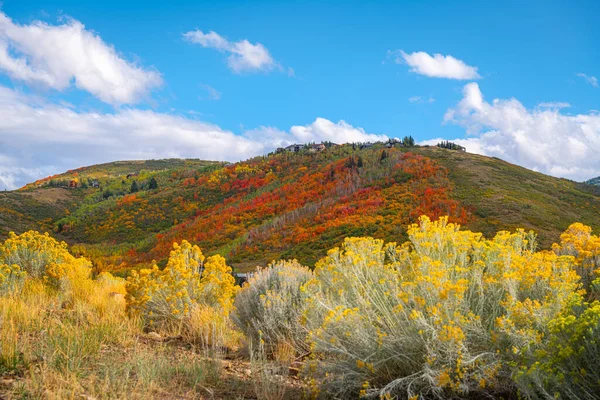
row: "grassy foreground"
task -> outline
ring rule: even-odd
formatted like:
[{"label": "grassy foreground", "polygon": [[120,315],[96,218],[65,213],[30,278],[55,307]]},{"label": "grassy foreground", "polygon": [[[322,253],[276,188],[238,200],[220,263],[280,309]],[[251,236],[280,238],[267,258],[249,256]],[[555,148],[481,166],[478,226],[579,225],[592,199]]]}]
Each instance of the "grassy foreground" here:
[{"label": "grassy foreground", "polygon": [[126,280],[104,273],[93,277],[89,260],[72,256],[66,244],[35,232],[11,235],[0,247],[0,398],[256,398],[260,399],[325,398],[443,399],[448,398],[594,398],[600,389],[600,308],[598,284],[600,241],[584,224],[572,224],[550,251],[537,251],[533,232],[499,232],[492,240],[460,228],[443,217],[436,221],[423,217],[407,230],[409,241],[402,245],[369,238],[348,238],[340,248],[332,249],[312,270],[294,261],[279,261],[257,272],[242,288],[236,285],[225,259],[218,255],[205,257],[199,248],[185,241],[175,244],[164,269],[154,265],[135,272]]}]

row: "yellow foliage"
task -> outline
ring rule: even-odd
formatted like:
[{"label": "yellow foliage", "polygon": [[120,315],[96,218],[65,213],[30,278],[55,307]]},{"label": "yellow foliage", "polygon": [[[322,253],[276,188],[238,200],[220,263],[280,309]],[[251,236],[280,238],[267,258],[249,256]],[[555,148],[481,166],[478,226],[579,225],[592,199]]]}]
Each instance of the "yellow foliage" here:
[{"label": "yellow foliage", "polygon": [[8,239],[0,246],[0,263],[13,266],[11,270],[15,270],[14,266],[18,266],[20,270],[34,278],[43,278],[56,287],[65,279],[75,282],[89,278],[91,263],[83,257],[77,258],[69,253],[67,244],[56,240],[47,233],[43,234],[33,231],[29,231],[19,235],[11,232]]},{"label": "yellow foliage", "polygon": [[[579,275],[589,291],[600,266],[600,239],[584,224],[572,224],[551,251],[535,251],[535,234],[521,230],[498,233],[493,239],[484,239],[481,234],[465,231],[445,218],[434,221],[423,217],[407,231],[410,241],[400,246],[370,238],[349,238],[317,263],[314,273],[294,262],[280,262],[256,273],[236,298],[236,323],[264,350],[266,343],[277,360],[289,362],[299,353],[312,352],[307,368],[312,384],[321,384],[322,393],[341,398],[360,396],[385,398],[462,397],[514,393],[515,381],[531,398],[542,392],[568,397],[585,388],[596,394],[600,377],[600,303],[583,301]],[[110,345],[132,346],[141,330],[139,323],[180,333],[186,341],[218,349],[238,346],[243,336],[233,328],[230,315],[238,288],[225,259],[218,255],[205,258],[200,249],[186,241],[174,245],[165,269],[156,266],[133,273],[127,281],[105,273],[91,280],[88,260],[71,256],[65,243],[32,231],[19,235],[12,234],[0,247],[0,364],[1,368],[51,372],[58,378],[84,376]]]},{"label": "yellow foliage", "polygon": [[600,238],[596,235],[592,235],[592,230],[590,227],[580,223],[573,223],[560,237],[560,243],[552,246],[554,251],[560,255],[569,255],[575,258],[577,266],[576,271],[580,275],[584,288],[592,298],[593,281],[600,276]]},{"label": "yellow foliage", "polygon": [[230,312],[233,306],[233,300],[235,295],[239,289],[235,284],[235,278],[233,277],[231,267],[227,266],[225,258],[219,255],[215,255],[208,258],[205,264],[200,281],[200,287],[203,293],[202,298],[203,303],[216,307],[217,305],[226,315]]},{"label": "yellow foliage", "polygon": [[133,314],[142,316],[148,325],[167,325],[171,328],[177,327],[183,319],[187,317],[195,306],[201,304],[219,308],[223,313],[228,314],[232,306],[232,299],[236,291],[235,280],[231,274],[231,268],[227,266],[223,257],[219,256],[211,256],[204,265],[204,257],[200,249],[184,240],[180,245],[175,243],[166,267],[161,271],[155,264],[151,269],[143,269],[138,272],[133,271],[126,284],[126,298],[128,310]]},{"label": "yellow foliage", "polygon": [[[535,252],[535,234],[519,230],[513,233],[499,232],[492,240],[484,240],[480,234],[461,230],[444,217],[434,222],[424,216],[407,230],[410,242],[400,246],[392,243],[385,246],[381,240],[366,238],[348,238],[341,248],[332,249],[316,266],[315,297],[306,317],[311,345],[320,366],[316,374],[324,385],[341,393],[362,390],[357,385],[363,381],[369,381],[373,392],[379,386],[381,395],[406,391],[409,396],[445,390],[465,394],[480,391],[484,387],[510,387],[509,363],[525,354],[531,354],[541,343],[550,321],[560,313],[576,293],[579,279],[573,268],[573,258],[546,251]],[[341,378],[340,371],[353,371],[354,380],[350,382]]]},{"label": "yellow foliage", "polygon": [[596,398],[600,390],[600,302],[584,303],[582,296],[576,296],[566,310],[549,323],[549,331],[544,340],[544,345],[536,352],[519,363],[520,367],[514,375],[516,381],[522,394],[530,398],[537,397],[539,393],[547,393],[548,397],[564,399],[587,399]]},{"label": "yellow foliage", "polygon": [[222,180],[226,179],[226,175],[224,170],[225,169],[221,168],[212,172],[208,180],[208,183],[215,186],[220,184]]},{"label": "yellow foliage", "polygon": [[27,275],[27,273],[21,269],[18,265],[14,264],[12,265],[0,264],[0,294],[9,293],[15,292],[21,285],[24,279]]},{"label": "yellow foliage", "polygon": [[83,258],[73,258],[69,263],[51,263],[47,265],[45,279],[57,287],[62,281],[66,281],[76,288],[78,285],[82,284],[90,279],[91,270],[89,261]]}]

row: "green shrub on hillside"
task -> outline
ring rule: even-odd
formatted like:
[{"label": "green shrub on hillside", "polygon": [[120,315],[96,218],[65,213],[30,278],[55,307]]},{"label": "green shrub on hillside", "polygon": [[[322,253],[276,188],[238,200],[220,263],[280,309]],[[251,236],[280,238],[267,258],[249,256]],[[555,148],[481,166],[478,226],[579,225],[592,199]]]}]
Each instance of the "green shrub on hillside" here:
[{"label": "green shrub on hillside", "polygon": [[515,377],[521,393],[530,398],[591,400],[597,399],[600,392],[600,301],[587,305],[579,298],[568,311],[550,322],[548,335],[544,346],[520,368]]},{"label": "green shrub on hillside", "polygon": [[238,294],[235,300],[235,306],[236,310],[232,317],[237,326],[245,333],[248,339],[258,348],[261,343],[268,354],[273,354],[280,345],[289,345],[298,353],[305,353],[308,348],[306,342],[306,331],[300,323],[309,295],[303,287],[313,276],[312,271],[294,261],[279,261],[272,264],[267,268],[258,270],[249,280]]}]

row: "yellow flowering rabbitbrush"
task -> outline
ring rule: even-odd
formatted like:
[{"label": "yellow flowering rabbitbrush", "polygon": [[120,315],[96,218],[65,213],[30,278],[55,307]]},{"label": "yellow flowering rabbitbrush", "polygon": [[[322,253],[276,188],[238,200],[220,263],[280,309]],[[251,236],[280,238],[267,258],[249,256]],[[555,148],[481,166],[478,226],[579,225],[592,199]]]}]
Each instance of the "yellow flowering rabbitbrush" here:
[{"label": "yellow flowering rabbitbrush", "polygon": [[519,360],[519,368],[514,377],[522,394],[530,398],[563,399],[596,399],[600,390],[600,300],[600,238],[592,233],[591,228],[580,223],[574,223],[560,236],[560,243],[553,245],[553,250],[558,254],[571,255],[575,261],[575,270],[580,275],[584,290],[575,295],[567,308],[558,316],[549,322],[549,331],[544,338],[544,344],[534,352]]},{"label": "yellow flowering rabbitbrush", "polygon": [[190,314],[192,308],[200,304],[218,308],[227,315],[232,307],[232,299],[236,291],[235,280],[231,273],[231,268],[225,264],[225,259],[218,255],[209,257],[204,264],[205,258],[198,246],[192,245],[184,240],[179,244],[174,244],[166,267],[161,271],[155,263],[151,269],[143,269],[138,272],[134,271],[128,279],[126,287],[127,291],[126,299],[129,313],[141,315],[148,326],[175,327]]},{"label": "yellow flowering rabbitbrush", "polygon": [[91,272],[91,263],[83,257],[77,258],[70,254],[66,243],[57,241],[47,233],[41,234],[35,231],[29,231],[19,235],[12,232],[0,247],[0,264],[8,265],[15,275],[16,271],[15,266],[19,269],[19,277],[27,275],[33,278],[42,278],[47,282],[56,287],[69,280],[73,282],[88,278]]},{"label": "yellow flowering rabbitbrush", "polygon": [[12,265],[0,264],[0,296],[9,293],[14,293],[21,287],[24,280],[27,275],[18,265],[14,264]]},{"label": "yellow flowering rabbitbrush", "polygon": [[407,230],[410,241],[402,246],[369,238],[347,238],[342,247],[331,250],[326,257],[317,263],[312,291],[314,295],[306,313],[307,326],[311,329],[309,340],[314,354],[307,370],[329,394],[342,397],[351,395],[380,396],[399,395],[437,397],[511,393],[515,386],[511,378],[511,361],[533,352],[540,346],[549,322],[562,311],[576,291],[578,278],[573,269],[573,257],[563,257],[549,251],[535,252],[535,236],[518,229],[515,233],[501,232],[492,240],[484,240],[480,234],[461,230],[445,218],[434,221],[423,217]]},{"label": "yellow flowering rabbitbrush", "polygon": [[568,309],[549,323],[549,331],[545,338],[544,344],[533,354],[519,362],[517,371],[514,376],[523,397],[553,399],[583,399],[588,400],[597,399],[600,392],[600,302],[596,301],[590,304],[584,303],[582,296],[577,296],[573,301]]},{"label": "yellow flowering rabbitbrush", "polygon": [[583,286],[587,293],[589,298],[600,299],[600,290],[593,283],[596,279],[600,277],[600,238],[596,235],[592,235],[592,228],[581,223],[573,223],[560,237],[560,243],[553,245],[553,250],[560,255],[570,255],[574,257],[576,262],[576,271],[580,275]]}]

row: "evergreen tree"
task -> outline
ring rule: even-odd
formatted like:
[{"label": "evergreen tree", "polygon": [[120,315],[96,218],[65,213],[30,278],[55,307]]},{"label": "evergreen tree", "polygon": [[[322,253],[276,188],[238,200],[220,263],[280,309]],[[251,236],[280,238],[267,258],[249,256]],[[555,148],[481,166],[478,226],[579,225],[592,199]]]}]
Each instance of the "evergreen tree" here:
[{"label": "evergreen tree", "polygon": [[457,144],[453,142],[447,141],[443,141],[437,144],[437,146],[441,148],[453,150],[458,150],[463,151],[467,150],[464,147]]},{"label": "evergreen tree", "polygon": [[356,166],[356,164],[353,156],[350,156],[346,162],[345,165],[347,168],[352,169]]},{"label": "evergreen tree", "polygon": [[383,149],[380,157],[380,162],[383,162],[388,156],[387,152],[384,150]]},{"label": "evergreen tree", "polygon": [[149,182],[149,189],[152,190],[156,189],[158,188],[158,184],[155,178],[153,177],[152,177]]},{"label": "evergreen tree", "polygon": [[133,180],[133,181],[130,188],[130,193],[134,193],[138,192],[139,188],[137,183],[136,180]]},{"label": "evergreen tree", "polygon": [[357,167],[359,168],[363,168],[363,161],[362,157],[359,156],[357,162]]}]

